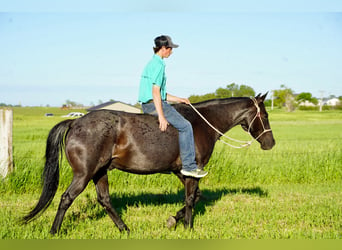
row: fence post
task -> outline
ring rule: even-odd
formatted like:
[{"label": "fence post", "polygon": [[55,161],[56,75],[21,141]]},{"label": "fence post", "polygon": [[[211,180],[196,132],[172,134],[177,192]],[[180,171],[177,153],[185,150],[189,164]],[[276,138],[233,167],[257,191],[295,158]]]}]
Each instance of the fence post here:
[{"label": "fence post", "polygon": [[13,164],[12,143],[12,138],[13,116],[13,111],[8,109],[0,109],[0,174],[3,178],[6,177],[9,172],[13,171]]}]

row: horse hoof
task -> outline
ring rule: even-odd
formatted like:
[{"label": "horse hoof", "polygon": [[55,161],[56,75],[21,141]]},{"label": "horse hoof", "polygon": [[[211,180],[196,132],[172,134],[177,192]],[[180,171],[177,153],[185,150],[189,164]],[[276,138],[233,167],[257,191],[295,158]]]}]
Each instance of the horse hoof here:
[{"label": "horse hoof", "polygon": [[167,221],[167,227],[170,229],[175,227],[177,223],[176,219],[174,218],[176,217],[170,216]]},{"label": "horse hoof", "polygon": [[119,231],[122,233],[124,233],[124,232],[128,234],[129,236],[130,232],[130,230],[126,225],[122,225],[124,226],[119,227]]}]

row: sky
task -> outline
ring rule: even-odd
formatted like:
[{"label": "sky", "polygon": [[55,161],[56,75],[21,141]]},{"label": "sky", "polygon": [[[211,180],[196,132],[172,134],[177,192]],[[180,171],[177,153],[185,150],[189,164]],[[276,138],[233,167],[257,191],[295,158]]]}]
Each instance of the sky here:
[{"label": "sky", "polygon": [[342,4],[338,1],[303,1],[240,1],[236,3],[229,1],[177,0],[162,5],[157,0],[137,1],[98,1],[95,6],[92,1],[66,1],[62,0],[52,4],[48,1],[4,1],[0,0],[0,103],[27,106],[60,106],[69,100],[89,106],[112,99],[132,104],[137,103],[140,76],[144,67],[153,55],[153,41],[155,37],[164,34],[171,36],[174,43],[180,45],[166,61],[167,91],[175,96],[186,97],[214,92],[217,88],[224,87],[232,83],[248,85],[258,93],[270,92],[284,85],[296,93],[309,92],[315,97],[342,96]]}]

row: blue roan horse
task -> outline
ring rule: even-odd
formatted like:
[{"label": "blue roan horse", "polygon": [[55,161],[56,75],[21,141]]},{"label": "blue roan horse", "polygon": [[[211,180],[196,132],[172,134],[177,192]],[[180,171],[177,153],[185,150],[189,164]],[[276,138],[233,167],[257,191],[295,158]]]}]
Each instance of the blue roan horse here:
[{"label": "blue roan horse", "polygon": [[[60,229],[65,213],[79,194],[84,190],[91,179],[95,184],[99,203],[103,206],[120,231],[129,229],[114,209],[111,203],[109,192],[107,171],[116,169],[136,174],[151,174],[169,171],[174,173],[181,180],[185,187],[185,206],[174,216],[170,217],[168,223],[173,224],[184,218],[185,227],[193,227],[193,216],[192,211],[201,194],[198,185],[199,179],[184,176],[180,173],[181,167],[181,161],[179,156],[178,131],[170,125],[165,133],[160,131],[158,121],[156,117],[144,114],[135,114],[106,110],[92,112],[78,119],[62,121],[51,129],[47,140],[46,153],[46,160],[43,175],[43,189],[39,201],[33,210],[22,219],[25,223],[30,221],[43,212],[51,203],[57,190],[59,181],[59,159],[63,149],[73,172],[73,179],[70,185],[62,195],[56,216],[51,229],[52,234],[57,233]],[[225,132],[239,124],[256,139],[264,150],[270,149],[276,144],[268,120],[268,116],[263,102],[266,96],[259,95],[254,98],[241,97],[212,100],[194,104],[195,108],[215,127],[220,131]],[[173,106],[187,119],[192,123],[196,147],[196,160],[200,168],[204,167],[208,162],[216,142],[220,137],[190,106],[183,104],[177,104]]]}]

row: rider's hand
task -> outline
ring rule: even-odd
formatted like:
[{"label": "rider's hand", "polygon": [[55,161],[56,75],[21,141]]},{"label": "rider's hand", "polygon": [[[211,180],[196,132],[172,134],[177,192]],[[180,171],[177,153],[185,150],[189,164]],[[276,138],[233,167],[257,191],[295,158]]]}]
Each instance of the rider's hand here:
[{"label": "rider's hand", "polygon": [[189,99],[185,98],[180,98],[179,102],[181,103],[190,104],[190,103]]},{"label": "rider's hand", "polygon": [[158,117],[159,121],[159,127],[162,132],[166,131],[167,127],[169,124],[165,117],[164,116],[160,116]]}]

